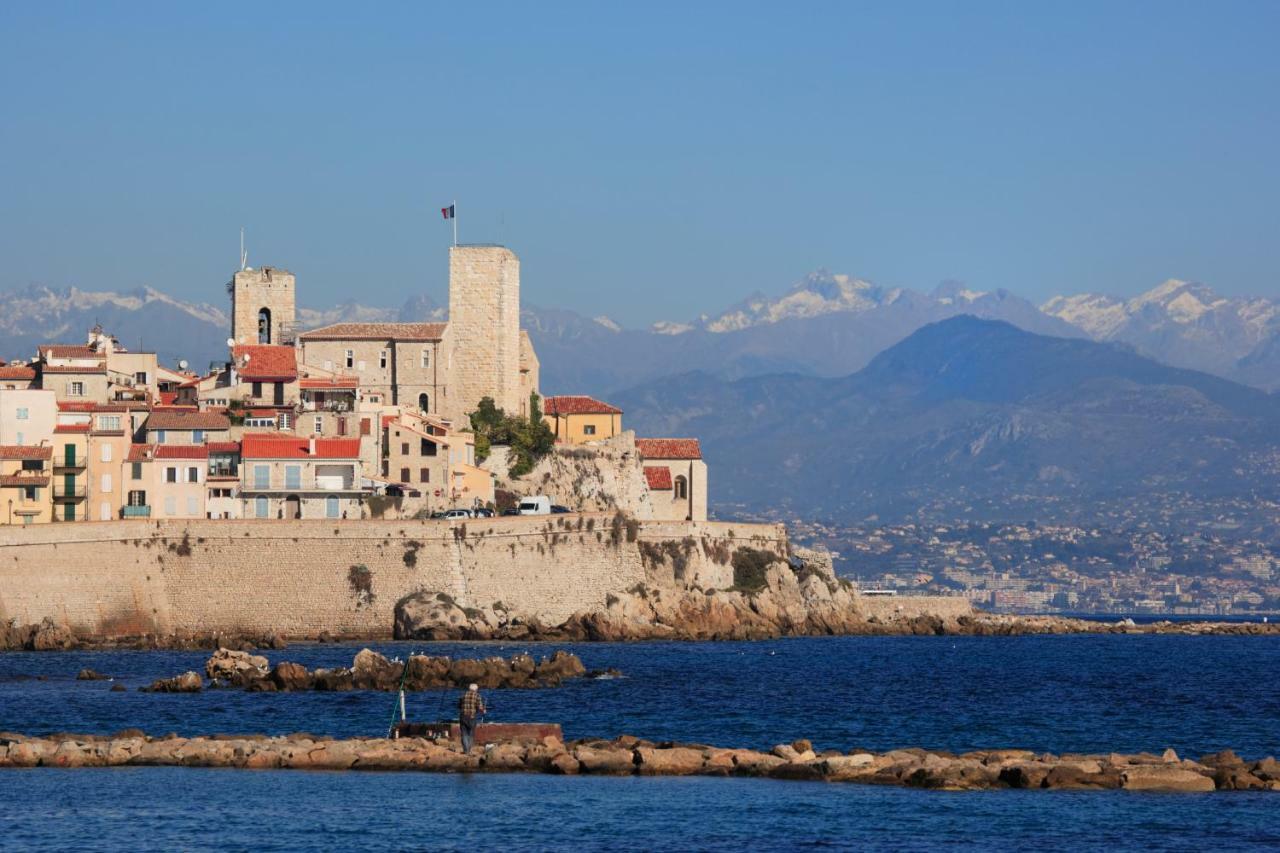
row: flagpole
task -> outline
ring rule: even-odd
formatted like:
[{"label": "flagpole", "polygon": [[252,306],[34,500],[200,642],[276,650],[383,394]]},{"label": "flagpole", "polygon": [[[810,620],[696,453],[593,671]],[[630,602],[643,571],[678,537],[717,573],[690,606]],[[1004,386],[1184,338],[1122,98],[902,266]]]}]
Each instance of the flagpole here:
[{"label": "flagpole", "polygon": [[456,199],[452,202],[453,212],[453,246],[456,248],[458,244],[457,235],[457,222]]}]

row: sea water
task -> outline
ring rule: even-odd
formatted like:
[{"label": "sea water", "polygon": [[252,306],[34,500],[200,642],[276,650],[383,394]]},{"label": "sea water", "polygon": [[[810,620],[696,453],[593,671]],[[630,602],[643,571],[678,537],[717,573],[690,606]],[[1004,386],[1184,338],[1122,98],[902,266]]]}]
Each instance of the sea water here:
[{"label": "sea water", "polygon": [[[128,768],[0,771],[0,847],[53,849],[80,846],[144,849],[473,849],[637,849],[844,848],[925,849],[936,846],[1145,849],[1280,846],[1276,794],[1161,795],[1118,792],[947,792],[753,779],[576,777],[235,771],[219,769]],[[1190,758],[1229,747],[1250,758],[1280,753],[1280,644],[1273,637],[1087,636],[822,638],[743,643],[532,644],[373,643],[388,656],[422,653],[480,657],[569,648],[590,668],[618,668],[623,678],[575,680],[551,689],[486,691],[494,720],[560,721],[568,737],[629,735],[759,749],[806,736],[820,749],[922,747],[952,751],[1011,746],[1051,752],[1160,751],[1169,746]],[[275,733],[302,731],[335,736],[383,735],[393,712],[394,696],[376,692],[267,694],[215,689],[198,694],[143,694],[135,688],[189,669],[202,670],[208,652],[79,652],[0,654],[0,729],[34,734],[63,731],[107,734],[131,726],[152,734]],[[349,665],[359,646],[299,645],[267,657],[317,666]],[[410,693],[410,717],[427,720],[451,714],[456,691]],[[73,680],[86,667],[117,677],[130,690],[110,693],[111,683]]]}]

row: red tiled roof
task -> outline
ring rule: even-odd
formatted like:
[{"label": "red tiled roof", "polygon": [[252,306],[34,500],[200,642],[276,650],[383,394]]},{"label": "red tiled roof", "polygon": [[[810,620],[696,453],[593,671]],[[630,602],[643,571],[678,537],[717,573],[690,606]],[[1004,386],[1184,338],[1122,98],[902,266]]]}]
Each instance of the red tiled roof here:
[{"label": "red tiled roof", "polygon": [[130,462],[148,461],[147,452],[150,448],[150,445],[140,444],[132,444],[126,457],[125,461]]},{"label": "red tiled roof", "polygon": [[239,453],[241,448],[240,443],[233,441],[228,442],[208,442],[206,445],[210,453]]},{"label": "red tiled roof", "polygon": [[102,412],[111,413],[120,413],[149,408],[146,404],[141,402],[125,403],[107,403],[72,401],[62,401],[57,403],[58,410],[64,412],[98,413]]},{"label": "red tiled roof", "polygon": [[207,458],[210,449],[205,445],[177,445],[159,444],[154,446],[153,458],[162,459],[196,459]]},{"label": "red tiled roof", "polygon": [[171,405],[176,401],[177,395],[177,391],[159,391],[159,401],[161,405]]},{"label": "red tiled roof", "polygon": [[0,475],[0,486],[47,486],[49,482],[49,475]]},{"label": "red tiled roof", "polygon": [[[232,353],[240,376],[247,380],[280,379],[294,380],[297,376],[296,350],[292,346],[274,345],[240,345],[233,347]],[[245,365],[242,358],[247,355],[250,361]]]},{"label": "red tiled roof", "polygon": [[56,424],[54,428],[54,433],[88,433],[91,428],[91,424],[87,423],[76,423],[72,424]]},{"label": "red tiled roof", "polygon": [[0,459],[21,460],[48,460],[52,458],[52,446],[14,445],[0,445]]},{"label": "red tiled roof", "polygon": [[225,415],[213,412],[171,410],[159,411],[153,410],[146,421],[147,430],[161,429],[182,430],[225,430],[230,428],[230,421]]},{"label": "red tiled roof", "polygon": [[637,438],[635,442],[638,451],[642,457],[650,459],[702,459],[699,440],[691,438]]},{"label": "red tiled roof", "polygon": [[69,345],[47,344],[38,346],[38,351],[41,356],[56,358],[94,358],[101,359],[105,358],[105,354],[97,351],[86,345]]},{"label": "red tiled roof", "polygon": [[10,366],[0,367],[0,379],[26,379],[31,380],[35,378],[35,369],[27,365],[8,365]]},{"label": "red tiled roof", "polygon": [[655,466],[645,466],[644,471],[648,486],[652,490],[669,490],[673,488],[673,484],[671,474],[669,469],[665,467]]},{"label": "red tiled roof", "polygon": [[247,417],[262,418],[276,418],[278,415],[278,411],[274,409],[251,409],[246,412]]},{"label": "red tiled roof", "polygon": [[358,387],[358,377],[338,376],[340,377],[306,377],[299,380],[300,389],[307,390],[348,389],[354,389]]},{"label": "red tiled roof", "polygon": [[544,412],[548,415],[604,414],[622,414],[622,410],[588,396],[551,396],[544,399]]},{"label": "red tiled roof", "polygon": [[[242,440],[242,457],[246,459],[311,458],[338,459],[353,459],[359,457],[360,447],[360,439],[317,438],[313,440],[305,438],[257,434],[245,434]],[[310,441],[314,441],[315,449],[314,457],[310,451]]]},{"label": "red tiled roof", "polygon": [[389,340],[412,341],[440,341],[445,330],[447,323],[384,323],[340,323],[322,327],[299,335],[302,340]]},{"label": "red tiled roof", "polygon": [[41,366],[41,372],[51,374],[106,374],[106,369],[105,365],[93,366],[72,366],[50,365],[45,364]]}]

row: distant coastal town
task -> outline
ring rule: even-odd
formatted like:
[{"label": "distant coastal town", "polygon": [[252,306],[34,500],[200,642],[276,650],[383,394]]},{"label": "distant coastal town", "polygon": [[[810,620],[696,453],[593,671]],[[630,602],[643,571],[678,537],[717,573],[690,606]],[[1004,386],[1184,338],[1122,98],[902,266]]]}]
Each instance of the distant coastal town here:
[{"label": "distant coastal town", "polygon": [[[242,264],[227,284],[232,321],[225,359],[200,370],[185,361],[161,365],[155,352],[130,351],[102,325],[86,330],[83,338],[48,342],[28,361],[0,362],[0,524],[17,526],[139,519],[262,519],[458,518],[620,509],[639,519],[701,521],[707,518],[707,470],[697,438],[638,438],[623,429],[621,409],[586,395],[540,396],[538,357],[520,322],[520,261],[505,246],[460,244],[449,249],[449,322],[344,322],[306,330],[297,327],[296,276],[281,268]],[[520,480],[549,454],[595,455],[595,448],[612,459],[615,488],[607,495],[583,493],[581,479],[555,480],[550,473]]]}]

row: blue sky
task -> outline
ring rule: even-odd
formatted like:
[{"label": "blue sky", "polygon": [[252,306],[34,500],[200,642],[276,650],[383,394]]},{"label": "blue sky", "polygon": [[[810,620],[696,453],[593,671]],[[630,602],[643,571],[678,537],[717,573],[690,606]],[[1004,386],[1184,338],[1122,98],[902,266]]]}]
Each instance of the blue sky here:
[{"label": "blue sky", "polygon": [[33,282],[119,290],[148,284],[186,298],[220,303],[237,255],[238,228],[248,227],[251,263],[286,266],[298,274],[303,304],[399,304],[415,292],[444,293],[449,233],[438,207],[457,197],[462,241],[505,241],[522,256],[525,301],[613,316],[631,326],[722,308],[754,289],[774,293],[818,266],[919,290],[956,278],[979,290],[1004,287],[1039,301],[1057,292],[1139,293],[1169,276],[1203,280],[1226,294],[1280,295],[1280,168],[1277,164],[1280,4],[1266,3],[502,4],[190,4],[13,2],[0,5],[0,72],[6,84],[0,124],[3,200],[0,206],[1,289]]}]

